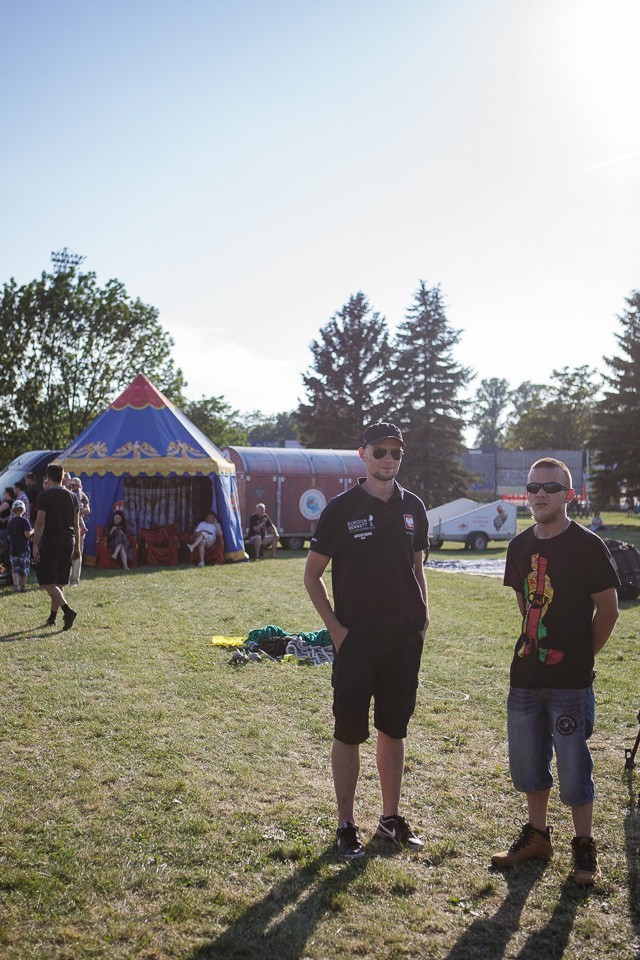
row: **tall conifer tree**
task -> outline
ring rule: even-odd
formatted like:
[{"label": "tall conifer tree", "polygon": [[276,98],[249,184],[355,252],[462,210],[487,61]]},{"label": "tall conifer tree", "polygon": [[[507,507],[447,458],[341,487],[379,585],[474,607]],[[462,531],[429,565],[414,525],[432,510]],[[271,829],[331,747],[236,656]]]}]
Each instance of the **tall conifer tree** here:
[{"label": "tall conifer tree", "polygon": [[407,448],[400,479],[423,498],[429,508],[464,494],[471,477],[460,464],[464,449],[463,437],[465,404],[460,395],[472,377],[472,371],[454,361],[452,350],[459,342],[461,333],[449,327],[439,286],[429,288],[421,280],[412,305],[408,308],[404,322],[399,325],[395,342],[396,354],[394,393],[395,413],[405,434]]},{"label": "tall conifer tree", "polygon": [[596,459],[601,469],[593,472],[593,488],[596,499],[603,503],[611,496],[630,495],[640,497],[640,291],[634,290],[626,300],[627,307],[619,319],[623,331],[616,334],[622,355],[604,359],[611,372],[605,376],[608,387],[605,391],[604,398],[597,404],[592,444],[596,451]]},{"label": "tall conifer tree", "polygon": [[392,354],[386,320],[371,308],[364,294],[360,292],[350,298],[321,330],[318,340],[312,342],[310,349],[313,355],[311,370],[303,376],[308,402],[301,404],[297,416],[300,426],[300,436],[306,447],[353,448],[360,438],[363,426],[386,414],[386,404]]}]

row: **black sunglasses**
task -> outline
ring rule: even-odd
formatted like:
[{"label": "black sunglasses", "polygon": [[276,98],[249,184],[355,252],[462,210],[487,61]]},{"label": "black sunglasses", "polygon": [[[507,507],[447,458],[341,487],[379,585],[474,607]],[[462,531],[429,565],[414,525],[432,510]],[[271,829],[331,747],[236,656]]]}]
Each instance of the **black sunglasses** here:
[{"label": "black sunglasses", "polygon": [[526,492],[533,494],[537,494],[541,488],[546,494],[554,494],[563,491],[569,490],[570,488],[558,482],[547,482],[543,483],[535,482],[529,482],[526,486]]},{"label": "black sunglasses", "polygon": [[403,457],[403,451],[399,448],[388,449],[380,447],[375,447],[372,452],[374,459],[379,460],[383,459],[388,454],[390,454],[393,460],[398,461]]}]

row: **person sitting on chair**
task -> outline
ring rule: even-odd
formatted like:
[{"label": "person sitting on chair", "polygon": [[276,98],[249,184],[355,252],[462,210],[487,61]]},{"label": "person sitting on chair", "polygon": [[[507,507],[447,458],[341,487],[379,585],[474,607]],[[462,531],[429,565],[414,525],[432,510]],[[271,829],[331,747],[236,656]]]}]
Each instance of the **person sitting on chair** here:
[{"label": "person sitting on chair", "polygon": [[188,549],[192,552],[197,549],[199,558],[198,567],[204,567],[205,563],[204,556],[207,549],[214,545],[217,539],[222,536],[222,531],[215,512],[209,511],[206,515],[205,519],[198,524],[195,530],[195,538],[192,544],[188,544]]},{"label": "person sitting on chair", "polygon": [[272,552],[272,557],[276,559],[279,534],[275,525],[267,513],[264,503],[258,503],[255,509],[255,513],[251,515],[248,526],[249,536],[249,548],[252,559],[260,559],[261,550],[263,546],[271,546]]},{"label": "person sitting on chair", "polygon": [[119,511],[114,514],[111,524],[106,531],[107,543],[113,560],[120,560],[125,571],[130,571],[129,563],[131,551],[131,547],[126,528],[126,522],[123,513]]}]

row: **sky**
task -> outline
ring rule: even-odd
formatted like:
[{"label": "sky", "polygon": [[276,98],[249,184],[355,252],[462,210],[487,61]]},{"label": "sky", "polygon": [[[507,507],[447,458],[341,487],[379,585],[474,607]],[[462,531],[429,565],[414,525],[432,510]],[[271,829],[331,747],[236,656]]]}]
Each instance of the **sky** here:
[{"label": "sky", "polygon": [[50,252],[65,247],[82,255],[100,283],[118,277],[130,295],[158,308],[161,322],[175,341],[173,356],[186,377],[188,397],[221,396],[236,410],[291,411],[305,395],[301,375],[311,364],[310,343],[352,294],[362,291],[393,329],[402,321],[420,280],[441,288],[450,325],[461,332],[454,358],[477,373],[471,392],[487,377],[548,383],[552,370],[586,364],[603,370],[603,357],[617,353],[616,333],[626,297],[640,285],[640,59],[637,55],[640,15],[638,0],[174,0],[27,0],[0,0],[0,90],[4,135],[0,143],[0,281],[27,282],[51,267]]}]

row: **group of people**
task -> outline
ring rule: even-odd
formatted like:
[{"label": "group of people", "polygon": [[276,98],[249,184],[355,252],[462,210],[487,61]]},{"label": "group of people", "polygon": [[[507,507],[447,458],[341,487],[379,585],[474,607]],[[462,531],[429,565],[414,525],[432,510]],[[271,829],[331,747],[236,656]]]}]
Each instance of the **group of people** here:
[{"label": "group of people", "polygon": [[[339,853],[348,860],[366,855],[355,817],[355,798],[360,766],[360,744],[369,738],[369,712],[372,698],[377,736],[376,756],[382,803],[376,834],[416,851],[424,844],[400,809],[405,742],[409,720],[415,710],[421,652],[430,617],[423,559],[428,543],[428,522],[424,503],[395,480],[405,451],[402,433],[393,423],[380,422],[365,428],[359,452],[366,476],[327,504],[315,529],[305,568],[305,587],[332,638],[334,650],[332,685],[335,726],[331,760],[338,816],[336,837]],[[515,789],[526,796],[528,818],[512,845],[490,857],[495,868],[508,869],[530,859],[548,860],[552,854],[551,829],[546,819],[553,778],[550,765],[555,751],[561,802],[571,808],[575,834],[571,842],[574,879],[579,886],[592,886],[601,875],[592,827],[594,795],[593,764],[588,744],[595,722],[594,659],[607,642],[616,621],[618,575],[603,540],[569,518],[566,510],[575,495],[568,466],[554,457],[537,460],[529,471],[526,492],[535,523],[509,543],[503,584],[514,590],[522,623],[511,663],[507,721],[510,772]],[[321,577],[331,561],[333,604]]]},{"label": "group of people", "polygon": [[[26,584],[31,565],[31,556],[38,562],[30,543],[35,544],[35,530],[40,509],[40,495],[52,485],[51,477],[45,476],[42,486],[38,484],[36,476],[32,473],[27,473],[23,479],[16,481],[14,486],[5,488],[0,506],[0,537],[6,541],[15,592],[26,592],[27,588]],[[88,495],[83,492],[80,478],[71,476],[63,470],[61,484],[70,494],[75,501],[79,518],[78,557],[73,560],[69,582],[71,586],[77,586],[80,581],[84,540],[87,530],[85,519],[91,513]]]}]

